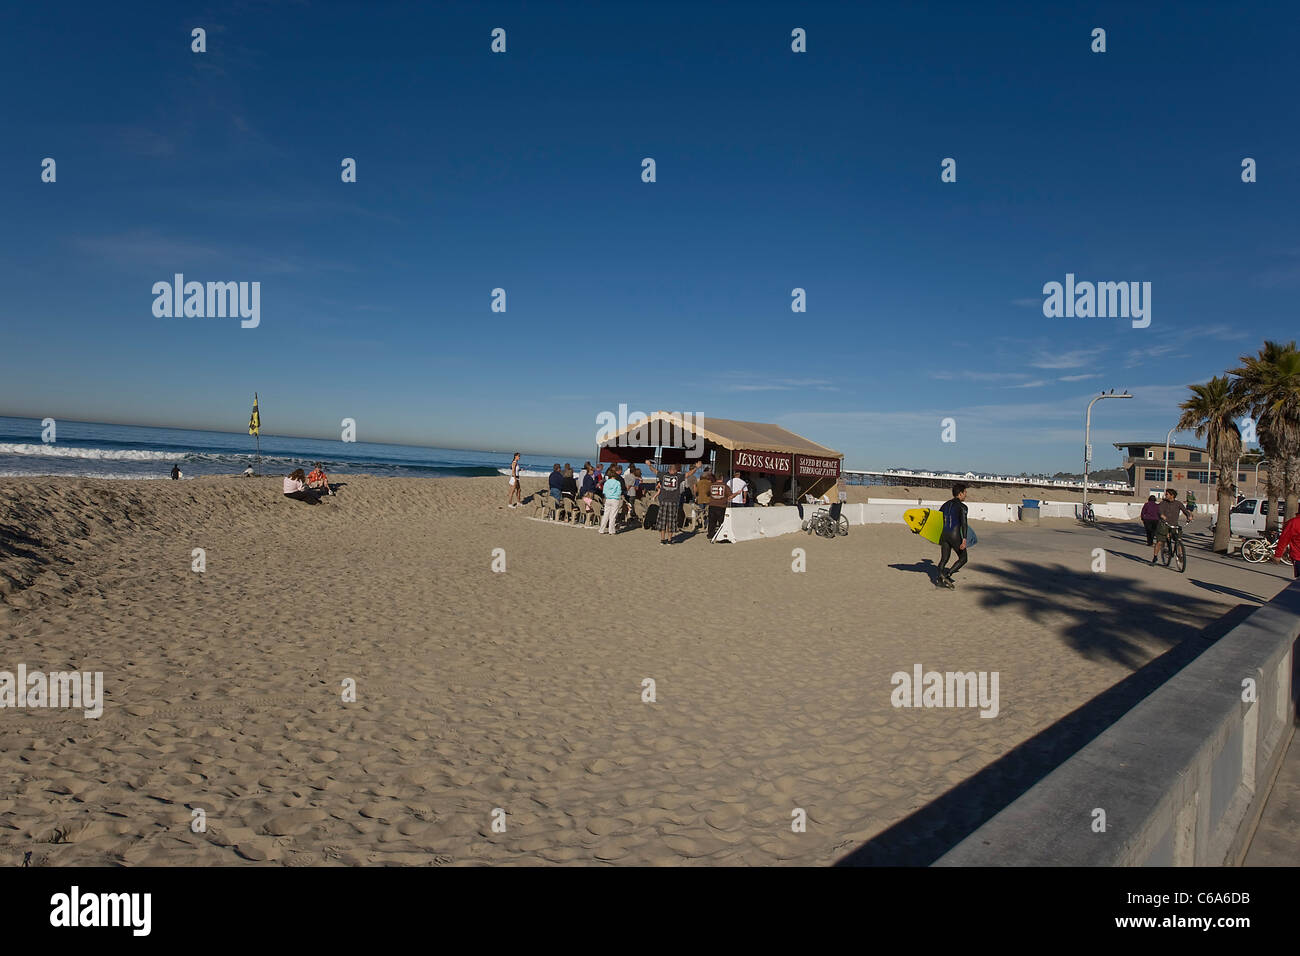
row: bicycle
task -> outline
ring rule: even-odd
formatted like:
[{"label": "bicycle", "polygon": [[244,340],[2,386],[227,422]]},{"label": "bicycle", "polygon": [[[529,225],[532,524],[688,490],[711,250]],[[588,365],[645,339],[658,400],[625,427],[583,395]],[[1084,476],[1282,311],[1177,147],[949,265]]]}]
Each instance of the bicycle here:
[{"label": "bicycle", "polygon": [[[1248,539],[1240,546],[1243,559],[1251,563],[1262,563],[1268,561],[1272,556],[1276,548],[1276,544],[1280,536],[1279,531],[1266,532],[1264,536]],[[1293,562],[1288,551],[1281,556],[1281,562],[1291,567]]]},{"label": "bicycle", "polygon": [[1170,527],[1169,532],[1161,552],[1161,558],[1165,567],[1169,567],[1172,563],[1176,571],[1180,573],[1185,573],[1187,564],[1185,548],[1182,538],[1182,527],[1174,525]]}]

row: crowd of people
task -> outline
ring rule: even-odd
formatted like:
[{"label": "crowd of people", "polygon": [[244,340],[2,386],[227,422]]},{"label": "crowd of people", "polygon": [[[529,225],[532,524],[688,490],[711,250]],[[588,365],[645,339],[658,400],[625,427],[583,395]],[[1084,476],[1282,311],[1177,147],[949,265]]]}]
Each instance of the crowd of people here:
[{"label": "crowd of people", "polygon": [[[555,463],[548,477],[547,491],[559,512],[578,515],[588,523],[599,524],[598,533],[615,533],[621,525],[629,525],[646,520],[638,511],[643,507],[649,520],[646,526],[659,530],[661,544],[673,544],[682,525],[685,506],[692,505],[707,511],[705,529],[710,540],[714,538],[727,508],[769,504],[774,494],[770,480],[758,475],[752,482],[739,473],[726,480],[701,463],[683,473],[681,465],[671,464],[663,472],[647,461],[644,472],[637,464],[594,465],[587,460],[576,473],[571,464]],[[522,504],[518,452],[512,460],[508,494],[508,506],[514,508]]]}]

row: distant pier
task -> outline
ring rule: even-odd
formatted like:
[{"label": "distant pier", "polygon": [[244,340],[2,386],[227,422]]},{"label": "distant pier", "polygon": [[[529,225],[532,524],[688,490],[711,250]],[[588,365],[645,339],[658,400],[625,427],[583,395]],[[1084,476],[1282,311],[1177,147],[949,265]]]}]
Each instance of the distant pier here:
[{"label": "distant pier", "polygon": [[[842,472],[847,484],[947,488],[956,482],[964,482],[973,488],[988,487],[1022,487],[1039,491],[1083,492],[1083,481],[1025,478],[969,473],[964,474],[902,471],[895,470],[877,471],[846,470]],[[1132,496],[1134,490],[1125,483],[1089,481],[1088,488],[1091,493]]]}]

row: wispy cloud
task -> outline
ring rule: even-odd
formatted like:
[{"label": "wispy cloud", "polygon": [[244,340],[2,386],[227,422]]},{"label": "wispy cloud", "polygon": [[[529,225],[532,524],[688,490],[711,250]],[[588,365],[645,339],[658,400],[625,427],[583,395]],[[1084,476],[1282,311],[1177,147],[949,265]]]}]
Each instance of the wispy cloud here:
[{"label": "wispy cloud", "polygon": [[1280,261],[1253,276],[1250,281],[1257,286],[1267,288],[1287,287],[1300,284],[1300,249],[1289,248],[1276,251],[1272,257]]},{"label": "wispy cloud", "polygon": [[320,260],[310,257],[276,253],[266,254],[243,243],[221,246],[163,235],[148,231],[135,230],[116,234],[74,237],[69,241],[72,247],[82,253],[119,266],[154,270],[163,272],[210,265],[257,274],[253,276],[346,271],[353,271],[354,267],[346,263]]},{"label": "wispy cloud", "polygon": [[1027,374],[1015,372],[989,372],[970,370],[963,370],[959,371],[937,371],[930,374],[931,379],[948,381],[955,380],[998,383],[1030,378]]},{"label": "wispy cloud", "polygon": [[109,128],[109,138],[121,150],[132,155],[147,157],[162,157],[174,155],[177,146],[172,139],[165,135],[142,126],[128,125],[118,125]]},{"label": "wispy cloud", "polygon": [[1078,349],[1064,352],[1051,353],[1045,350],[1040,350],[1037,356],[1029,363],[1031,367],[1049,370],[1079,368],[1091,365],[1101,355],[1106,351],[1105,345],[1093,348]]},{"label": "wispy cloud", "polygon": [[138,231],[110,235],[74,237],[71,241],[72,246],[82,252],[117,264],[153,266],[167,268],[171,262],[180,264],[212,261],[224,258],[215,246]]},{"label": "wispy cloud", "polygon": [[1085,373],[1058,377],[1058,381],[1064,383],[1080,381],[1097,378],[1101,377],[1100,373]]},{"label": "wispy cloud", "polygon": [[785,391],[801,389],[810,389],[822,391],[840,391],[829,380],[819,379],[808,379],[776,378],[761,382],[723,384],[719,387],[724,391],[748,392],[769,391]]},{"label": "wispy cloud", "polygon": [[1038,379],[1022,383],[1004,386],[1006,388],[1035,388],[1042,387],[1048,384],[1047,380],[1043,379]]},{"label": "wispy cloud", "polygon": [[1238,341],[1253,338],[1253,334],[1238,327],[1225,324],[1217,324],[1195,327],[1186,331],[1184,335],[1191,338],[1205,338],[1223,341]]},{"label": "wispy cloud", "polygon": [[187,207],[205,212],[252,219],[281,221],[291,219],[314,222],[342,217],[362,218],[393,223],[401,223],[399,216],[358,203],[320,198],[299,199],[262,195],[251,195],[243,197],[223,197],[216,199],[200,196],[186,197],[183,201]]},{"label": "wispy cloud", "polygon": [[1170,358],[1184,359],[1190,357],[1185,353],[1181,352],[1182,344],[1162,344],[1147,346],[1129,351],[1124,364],[1124,368],[1132,368],[1160,360]]}]

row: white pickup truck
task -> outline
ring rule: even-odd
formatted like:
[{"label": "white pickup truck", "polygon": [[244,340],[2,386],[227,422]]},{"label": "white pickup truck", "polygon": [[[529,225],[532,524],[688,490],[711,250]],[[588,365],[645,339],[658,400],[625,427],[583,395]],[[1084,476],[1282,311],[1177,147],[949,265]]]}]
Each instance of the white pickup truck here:
[{"label": "white pickup truck", "polygon": [[[1233,507],[1230,513],[1230,530],[1233,535],[1245,538],[1259,537],[1263,535],[1269,512],[1269,500],[1261,498],[1246,498]],[[1283,501],[1277,501],[1278,514],[1283,512],[1284,505]]]}]

